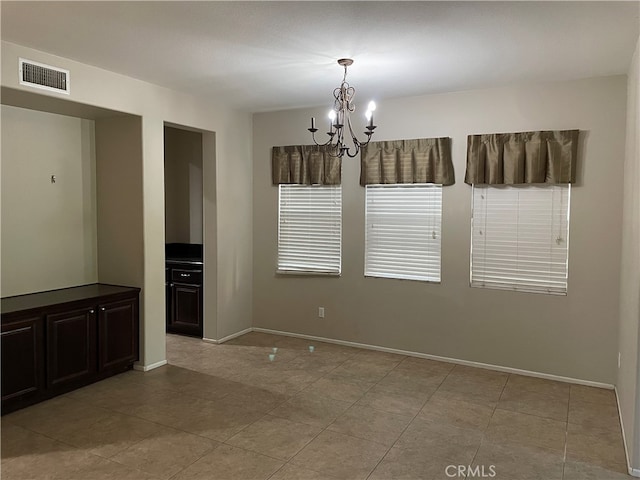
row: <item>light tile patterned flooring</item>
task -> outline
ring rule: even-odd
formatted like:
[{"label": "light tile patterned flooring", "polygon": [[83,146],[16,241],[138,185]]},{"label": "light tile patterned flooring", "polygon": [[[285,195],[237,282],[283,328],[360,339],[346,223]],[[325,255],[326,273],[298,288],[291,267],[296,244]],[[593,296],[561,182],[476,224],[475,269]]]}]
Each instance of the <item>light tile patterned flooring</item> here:
[{"label": "light tile patterned flooring", "polygon": [[[309,341],[252,332],[220,346],[185,337],[167,336],[168,365],[146,373],[132,371],[14,413],[2,418],[2,479],[142,480],[147,479],[269,479],[273,480],[390,479],[422,480],[458,478],[456,465],[476,467],[474,479],[495,472],[495,479],[615,480],[628,478],[614,394],[610,391],[420,359],[315,342],[315,352],[308,352]],[[273,347],[279,348],[274,361],[267,359]]]}]

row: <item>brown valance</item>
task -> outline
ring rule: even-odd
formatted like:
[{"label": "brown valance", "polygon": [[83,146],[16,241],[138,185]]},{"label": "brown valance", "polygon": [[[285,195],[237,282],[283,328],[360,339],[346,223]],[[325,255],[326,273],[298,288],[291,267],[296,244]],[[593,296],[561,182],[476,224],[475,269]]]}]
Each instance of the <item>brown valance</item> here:
[{"label": "brown valance", "polygon": [[419,183],[432,183],[446,185],[451,185],[455,183],[454,171],[451,156],[451,139],[447,137],[441,138],[430,138],[371,142],[361,150],[361,169],[360,184],[364,186],[370,184],[396,184]]},{"label": "brown valance", "polygon": [[276,146],[272,148],[272,179],[273,185],[284,184],[301,184],[310,185],[314,184],[325,185],[341,185],[341,158],[329,155],[333,152],[328,147],[312,146],[305,146]]},{"label": "brown valance", "polygon": [[474,135],[469,135],[467,145],[467,164],[465,183],[470,184],[530,184],[541,183],[558,184],[575,183],[575,178],[579,130],[566,130]]}]

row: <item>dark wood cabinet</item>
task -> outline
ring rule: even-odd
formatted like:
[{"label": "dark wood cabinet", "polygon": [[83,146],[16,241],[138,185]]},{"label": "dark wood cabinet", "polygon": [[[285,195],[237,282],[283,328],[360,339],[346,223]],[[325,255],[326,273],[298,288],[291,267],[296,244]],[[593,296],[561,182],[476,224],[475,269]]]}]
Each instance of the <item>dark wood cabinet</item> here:
[{"label": "dark wood cabinet", "polygon": [[1,388],[1,398],[3,406],[6,402],[16,403],[38,397],[44,386],[44,349],[41,317],[35,316],[22,318],[18,316],[2,325],[1,340],[1,357],[2,365]]},{"label": "dark wood cabinet", "polygon": [[173,309],[170,324],[170,328],[194,331],[195,334],[199,334],[199,330],[201,315],[200,309],[201,301],[201,287],[197,286],[178,284],[173,284],[172,289],[172,297]]},{"label": "dark wood cabinet", "polygon": [[102,372],[118,366],[130,364],[138,358],[138,303],[136,299],[128,299],[120,301],[107,303],[99,305],[98,317],[99,335],[98,370]]},{"label": "dark wood cabinet", "polygon": [[195,336],[202,338],[203,332],[203,317],[202,308],[203,304],[202,289],[202,264],[172,261],[167,263],[168,271],[167,275],[169,283],[168,288],[169,301],[167,307],[167,332]]},{"label": "dark wood cabinet", "polygon": [[92,306],[44,316],[46,320],[47,384],[48,388],[85,382],[96,373],[96,342],[95,307]]},{"label": "dark wood cabinet", "polygon": [[6,298],[2,299],[1,337],[2,341],[2,414],[66,392],[129,369],[138,358],[139,332],[139,288],[93,284],[83,286]]}]

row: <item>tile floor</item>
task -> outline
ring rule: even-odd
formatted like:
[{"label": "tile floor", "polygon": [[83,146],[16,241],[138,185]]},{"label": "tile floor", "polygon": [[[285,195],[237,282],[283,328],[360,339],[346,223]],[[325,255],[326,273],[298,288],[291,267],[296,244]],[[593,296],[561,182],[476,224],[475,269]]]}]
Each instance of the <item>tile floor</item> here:
[{"label": "tile floor", "polygon": [[[523,479],[562,480],[615,480],[627,478],[624,453],[614,394],[610,391],[396,355],[314,342],[315,352],[308,352],[309,341],[253,332],[220,346],[185,337],[167,336],[169,365],[146,373],[132,371],[3,417],[2,422],[2,479],[146,480],[235,479],[306,480],[323,479],[417,480],[467,478]],[[274,361],[267,359],[273,347],[279,348]]]}]

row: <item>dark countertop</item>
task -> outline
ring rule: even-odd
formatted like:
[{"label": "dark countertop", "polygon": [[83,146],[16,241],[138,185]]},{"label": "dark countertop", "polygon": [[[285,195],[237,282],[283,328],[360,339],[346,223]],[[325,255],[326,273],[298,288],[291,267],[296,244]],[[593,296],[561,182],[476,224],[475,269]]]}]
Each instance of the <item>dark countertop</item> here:
[{"label": "dark countertop", "polygon": [[166,264],[182,264],[199,265],[203,265],[203,262],[201,258],[193,257],[188,257],[182,258],[178,257],[168,258],[167,256],[166,260]]},{"label": "dark countertop", "polygon": [[139,292],[141,288],[96,283],[92,284],[48,291],[27,294],[2,298],[0,302],[0,313],[5,314],[35,309],[48,306],[74,302],[80,300],[108,296],[136,291]]}]

